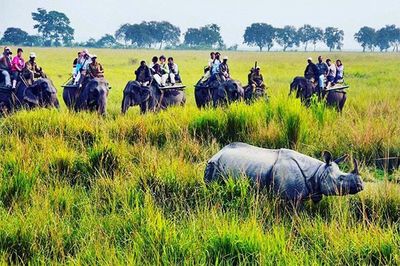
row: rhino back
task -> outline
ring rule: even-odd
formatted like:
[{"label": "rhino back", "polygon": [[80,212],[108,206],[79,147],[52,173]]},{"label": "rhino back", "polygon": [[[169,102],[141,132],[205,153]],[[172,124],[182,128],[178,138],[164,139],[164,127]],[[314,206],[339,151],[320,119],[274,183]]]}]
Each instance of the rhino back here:
[{"label": "rhino back", "polygon": [[208,165],[212,164],[216,169],[215,173],[226,177],[230,176],[236,178],[244,175],[249,177],[254,181],[264,185],[268,184],[270,180],[272,169],[278,157],[279,150],[273,150],[265,149],[242,143],[232,143],[224,148],[211,158]]},{"label": "rhino back", "polygon": [[278,160],[274,166],[273,173],[273,181],[274,191],[280,194],[285,198],[292,200],[299,200],[311,196],[310,193],[318,193],[318,191],[314,191],[313,185],[317,181],[318,177],[316,175],[319,168],[323,163],[317,159],[304,155],[292,150],[281,149]]}]

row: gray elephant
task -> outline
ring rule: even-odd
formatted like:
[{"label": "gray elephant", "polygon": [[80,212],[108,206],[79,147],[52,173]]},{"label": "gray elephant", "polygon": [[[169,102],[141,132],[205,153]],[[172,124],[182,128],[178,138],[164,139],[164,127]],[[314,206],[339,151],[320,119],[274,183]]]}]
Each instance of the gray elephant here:
[{"label": "gray elephant", "polygon": [[243,99],[244,97],[244,90],[240,82],[238,81],[232,80],[228,80],[226,81],[221,83],[219,87],[217,89],[213,89],[212,92],[213,105],[214,107],[221,106],[225,106],[232,102],[239,101]]},{"label": "gray elephant", "polygon": [[258,99],[265,98],[267,101],[268,99],[268,95],[267,97],[266,89],[262,87],[256,87],[254,90],[253,87],[250,85],[246,85],[248,86],[244,87],[244,98],[246,102],[247,103],[251,103],[256,100]]},{"label": "gray elephant", "polygon": [[221,82],[217,79],[204,83],[201,78],[195,86],[195,93],[194,91],[196,104],[198,108],[204,108],[208,106],[212,101],[213,97],[212,96],[212,91],[213,91],[218,88],[221,84]]},{"label": "gray elephant", "polygon": [[40,78],[34,82],[31,86],[26,86],[22,81],[18,86],[16,95],[18,100],[17,106],[30,109],[38,107],[52,108],[53,107],[59,109],[59,102],[57,96],[57,91],[54,85],[51,80],[44,78]]},{"label": "gray elephant", "polygon": [[15,91],[8,88],[0,87],[0,110],[1,114],[11,113],[15,110],[24,108],[27,109],[31,109],[39,107],[50,108],[59,108],[59,102],[57,96],[57,91],[50,79],[40,78],[34,82],[31,86],[27,86],[24,82],[19,82]]},{"label": "gray elephant", "polygon": [[170,106],[179,105],[183,106],[186,102],[186,99],[184,91],[176,89],[160,89],[159,86],[153,83],[150,87],[142,86],[139,82],[135,81],[129,81],[126,86],[123,93],[123,98],[122,102],[121,111],[124,115],[130,106],[140,106],[140,110],[142,114],[151,111],[155,112],[161,109],[165,109]]},{"label": "gray elephant", "polygon": [[320,95],[319,99],[325,99],[327,105],[336,108],[337,112],[342,112],[345,105],[347,99],[347,95],[345,91],[337,90],[339,91],[331,90],[329,91],[323,90],[321,94],[319,94],[316,84],[309,80],[303,77],[297,77],[291,82],[289,96],[296,90],[296,98],[300,98],[302,103],[309,107],[311,104],[311,99],[314,94]]},{"label": "gray elephant", "polygon": [[64,87],[63,98],[65,103],[70,110],[80,111],[83,110],[97,111],[99,114],[104,115],[106,114],[107,99],[109,91],[109,85],[107,81],[103,78],[95,78],[90,80],[80,89],[76,86],[71,85]]}]

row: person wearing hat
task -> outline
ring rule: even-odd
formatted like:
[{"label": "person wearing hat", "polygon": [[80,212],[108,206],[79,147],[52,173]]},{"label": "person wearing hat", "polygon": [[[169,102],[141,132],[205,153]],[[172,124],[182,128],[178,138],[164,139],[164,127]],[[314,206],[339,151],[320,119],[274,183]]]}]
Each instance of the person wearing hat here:
[{"label": "person wearing hat", "polygon": [[97,60],[97,55],[92,55],[91,58],[91,62],[88,66],[88,74],[91,79],[96,78],[104,78],[104,70],[102,66]]},{"label": "person wearing hat", "polygon": [[228,62],[228,58],[226,55],[223,59],[223,60],[219,67],[219,71],[220,77],[222,81],[225,81],[230,79],[230,76],[229,67],[227,63]]},{"label": "person wearing hat", "polygon": [[14,89],[16,88],[17,80],[18,78],[25,66],[25,62],[22,56],[23,52],[23,50],[22,48],[18,48],[17,51],[17,56],[14,57],[12,61],[11,71],[12,83],[12,88]]},{"label": "person wearing hat", "polygon": [[308,64],[305,70],[304,75],[304,76],[307,80],[311,80],[313,83],[316,79],[317,80],[319,70],[318,72],[318,70],[317,66],[312,62],[312,58],[310,56],[307,60]]},{"label": "person wearing hat", "polygon": [[251,86],[253,91],[254,92],[256,88],[260,88],[265,91],[266,87],[264,83],[263,76],[260,72],[260,67],[257,67],[252,69],[253,70],[249,76],[249,86]]},{"label": "person wearing hat", "polygon": [[5,47],[3,52],[1,56],[0,57],[0,73],[4,76],[5,84],[6,87],[11,88],[11,77],[10,75],[12,63],[12,53],[9,47]]},{"label": "person wearing hat", "polygon": [[30,55],[29,60],[26,64],[23,72],[24,74],[24,76],[27,81],[28,85],[32,85],[35,79],[40,78],[46,78],[46,74],[43,72],[42,68],[38,66],[35,60],[36,58],[36,54],[33,52],[31,52]]}]

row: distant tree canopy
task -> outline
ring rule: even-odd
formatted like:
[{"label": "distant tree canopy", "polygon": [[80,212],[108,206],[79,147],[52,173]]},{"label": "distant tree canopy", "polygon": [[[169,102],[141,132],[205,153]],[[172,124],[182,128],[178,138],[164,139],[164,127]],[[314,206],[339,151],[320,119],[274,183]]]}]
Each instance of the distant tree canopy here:
[{"label": "distant tree canopy", "polygon": [[300,40],[299,35],[295,27],[293,26],[284,26],[286,27],[280,29],[276,29],[276,41],[279,45],[283,47],[283,51],[285,51],[289,48],[293,48],[294,46],[298,47],[300,44]]},{"label": "distant tree canopy", "polygon": [[243,37],[244,39],[244,43],[250,46],[257,46],[261,52],[265,46],[269,52],[272,47],[273,47],[274,43],[274,38],[275,40],[277,30],[272,26],[266,23],[254,23],[247,27],[246,29]]},{"label": "distant tree canopy", "polygon": [[145,21],[139,24],[124,24],[116,31],[114,36],[116,40],[123,41],[125,45],[130,44],[140,48],[147,47],[151,47],[154,45],[159,45],[159,48],[162,49],[163,45],[170,45],[175,44],[179,42],[179,37],[181,33],[180,29],[168,22],[164,21],[159,22],[155,21],[145,22]]},{"label": "distant tree canopy", "polygon": [[199,28],[189,28],[184,34],[184,44],[185,46],[194,48],[195,47],[212,48],[216,47],[220,48],[224,46],[224,44],[220,32],[220,27],[215,24],[210,24]]},{"label": "distant tree canopy", "polygon": [[[222,39],[220,27],[215,23],[196,28],[188,28],[186,32],[182,34],[180,28],[166,21],[145,21],[135,24],[126,23],[120,26],[113,35],[107,33],[98,39],[90,38],[86,41],[78,43],[74,42],[74,30],[70,25],[70,21],[66,14],[56,11],[49,11],[39,7],[35,12],[31,13],[34,23],[33,28],[37,30],[38,35],[31,35],[26,31],[17,27],[10,27],[5,30],[0,40],[4,44],[27,46],[82,46],[100,48],[116,48],[120,47],[172,49],[222,49],[235,50],[239,48],[237,44],[227,47]],[[324,43],[331,51],[335,49],[341,50],[343,46],[344,34],[343,30],[333,27],[321,28],[306,24],[298,29],[291,25],[278,28],[266,23],[253,23],[244,30],[243,43],[249,46],[255,46],[261,51],[265,48],[269,51],[276,45],[280,46],[284,52],[302,45],[306,52],[312,44],[315,52],[318,43]],[[363,53],[367,50],[374,51],[377,47],[382,53],[391,50],[398,52],[400,47],[400,29],[395,25],[387,25],[379,29],[375,29],[367,26],[362,27],[353,37],[362,47]],[[183,36],[183,42],[180,41]]]},{"label": "distant tree canopy", "polygon": [[380,29],[376,30],[373,28],[365,26],[360,29],[354,36],[354,39],[362,46],[364,53],[367,47],[371,51],[373,51],[375,47],[379,48],[380,52],[387,51],[391,46],[394,51],[398,52],[400,44],[400,28],[396,27],[396,25],[387,25]]},{"label": "distant tree canopy", "polygon": [[30,35],[22,29],[10,27],[11,28],[7,28],[3,35],[3,36],[0,41],[2,43],[14,45],[33,46],[41,46],[43,45],[43,41],[41,37],[40,36]]},{"label": "distant tree canopy", "polygon": [[376,31],[375,29],[370,27],[364,26],[354,35],[355,40],[362,46],[363,50],[364,53],[367,47],[372,52],[376,43]]},{"label": "distant tree canopy", "polygon": [[68,17],[63,13],[56,11],[50,11],[48,12],[44,9],[38,7],[37,12],[32,12],[32,19],[37,23],[34,25],[34,29],[37,29],[39,33],[44,39],[44,44],[47,46],[62,46],[60,45],[70,46],[74,38],[74,29],[70,25],[70,21]]},{"label": "distant tree canopy", "polygon": [[27,40],[29,36],[29,34],[23,30],[19,28],[9,27],[11,28],[7,28],[1,40],[4,43],[8,43],[16,45],[24,45]]},{"label": "distant tree canopy", "polygon": [[323,35],[323,38],[327,46],[330,50],[331,51],[334,49],[342,50],[341,49],[343,45],[344,34],[343,30],[340,30],[336,28],[332,27],[327,27]]}]

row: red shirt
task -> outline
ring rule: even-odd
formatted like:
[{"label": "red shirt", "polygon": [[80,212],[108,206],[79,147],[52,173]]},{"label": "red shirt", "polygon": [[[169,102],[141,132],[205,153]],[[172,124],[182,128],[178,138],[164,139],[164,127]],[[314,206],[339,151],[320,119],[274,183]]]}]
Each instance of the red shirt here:
[{"label": "red shirt", "polygon": [[18,71],[17,67],[17,65],[20,70],[22,70],[25,66],[25,62],[23,58],[21,57],[15,56],[12,61],[12,65],[11,69],[13,72]]}]

